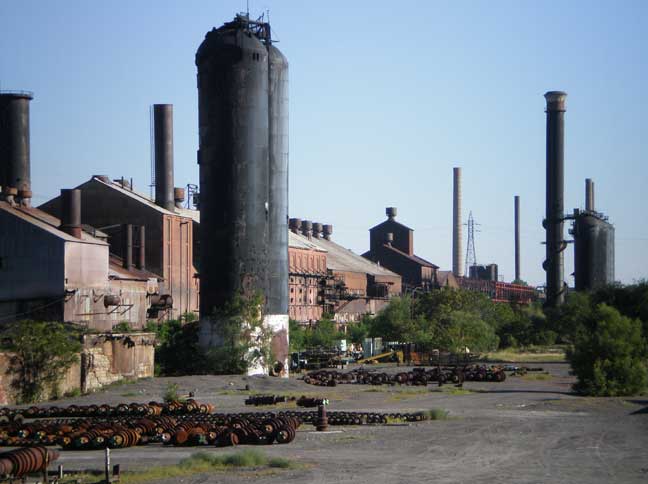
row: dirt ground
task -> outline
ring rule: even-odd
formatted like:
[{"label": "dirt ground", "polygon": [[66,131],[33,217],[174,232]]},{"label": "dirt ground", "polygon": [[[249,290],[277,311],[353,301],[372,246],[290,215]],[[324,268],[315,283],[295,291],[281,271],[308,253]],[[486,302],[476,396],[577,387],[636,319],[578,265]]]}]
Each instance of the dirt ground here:
[{"label": "dirt ground", "polygon": [[[509,377],[504,383],[466,382],[461,393],[448,384],[442,390],[437,387],[342,385],[333,388],[313,387],[296,378],[285,380],[268,377],[240,377],[204,376],[152,379],[130,384],[115,385],[102,392],[56,403],[109,403],[160,400],[168,383],[177,383],[181,392],[194,391],[197,400],[216,404],[218,412],[254,411],[243,403],[249,393],[284,394],[322,396],[331,399],[330,410],[414,411],[441,408],[449,411],[449,419],[420,423],[383,426],[330,427],[330,432],[318,433],[310,426],[302,426],[292,444],[260,447],[268,455],[285,457],[304,464],[300,469],[280,471],[273,475],[244,471],[222,472],[157,482],[210,483],[229,483],[253,480],[260,483],[413,483],[424,482],[447,483],[617,483],[648,483],[648,398],[583,398],[570,393],[571,378],[566,364],[555,363],[543,364],[533,363],[549,373],[541,376]],[[126,471],[175,463],[199,450],[217,453],[230,453],[238,450],[215,448],[173,448],[155,445],[112,451],[112,461]],[[62,451],[60,461],[68,469],[102,469],[102,452],[82,452]],[[276,407],[261,407],[257,409],[294,408],[294,404],[283,404]]]}]

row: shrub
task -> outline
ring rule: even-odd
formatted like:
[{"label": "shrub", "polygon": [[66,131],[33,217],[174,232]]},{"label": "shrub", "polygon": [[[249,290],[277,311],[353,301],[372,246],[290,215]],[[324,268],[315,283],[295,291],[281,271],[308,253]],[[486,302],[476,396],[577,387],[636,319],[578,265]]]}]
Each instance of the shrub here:
[{"label": "shrub", "polygon": [[23,403],[31,403],[43,399],[48,392],[57,393],[57,384],[71,365],[77,361],[82,346],[75,334],[59,323],[23,320],[15,323],[10,326],[4,335],[8,342],[8,348],[13,354],[10,360],[10,371],[15,373],[16,377],[11,384],[12,388],[18,392],[18,400]]},{"label": "shrub", "polygon": [[163,400],[168,403],[171,402],[175,402],[181,400],[178,392],[179,388],[178,384],[174,383],[169,383],[166,387],[165,391],[163,395]]},{"label": "shrub", "polygon": [[577,333],[573,349],[568,350],[567,357],[578,380],[573,389],[579,393],[596,396],[625,396],[637,394],[644,390],[648,381],[648,374],[645,361],[645,345],[641,336],[641,321],[623,316],[614,308],[601,303],[584,319],[584,330]]}]

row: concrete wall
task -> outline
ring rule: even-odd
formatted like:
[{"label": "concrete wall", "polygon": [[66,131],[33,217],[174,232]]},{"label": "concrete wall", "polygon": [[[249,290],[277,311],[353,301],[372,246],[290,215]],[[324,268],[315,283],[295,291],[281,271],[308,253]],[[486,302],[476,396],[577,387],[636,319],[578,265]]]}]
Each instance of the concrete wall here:
[{"label": "concrete wall", "polygon": [[[151,333],[130,333],[117,335],[88,335],[84,337],[82,352],[79,356],[79,361],[69,369],[58,385],[58,390],[60,395],[75,389],[79,389],[85,392],[98,389],[105,385],[109,384],[124,378],[139,378],[152,377],[154,373],[154,343],[155,335]],[[15,404],[16,400],[11,384],[16,375],[9,372],[11,353],[0,353],[0,405]]]},{"label": "concrete wall", "polygon": [[78,288],[101,288],[105,286],[108,280],[109,258],[109,247],[105,245],[98,245],[72,242],[68,241],[65,244],[64,264],[65,290],[74,290]]},{"label": "concrete wall", "polygon": [[0,301],[9,301],[19,299],[36,299],[52,297],[62,297],[64,289],[64,240],[22,219],[4,211],[0,210],[0,226],[3,232],[0,237]]}]

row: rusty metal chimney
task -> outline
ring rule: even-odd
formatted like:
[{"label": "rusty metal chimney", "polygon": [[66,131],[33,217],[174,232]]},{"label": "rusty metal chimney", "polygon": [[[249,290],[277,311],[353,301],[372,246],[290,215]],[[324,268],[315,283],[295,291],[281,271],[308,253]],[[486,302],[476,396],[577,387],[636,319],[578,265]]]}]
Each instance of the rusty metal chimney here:
[{"label": "rusty metal chimney", "polygon": [[310,239],[312,236],[313,223],[309,220],[303,220],[301,226],[302,235],[303,235]]},{"label": "rusty metal chimney", "polygon": [[133,232],[131,224],[122,224],[122,249],[123,267],[127,269],[127,270],[131,270],[133,266]]},{"label": "rusty metal chimney", "polygon": [[520,280],[520,198],[517,194],[514,198],[514,230],[515,272],[515,280],[518,281]]},{"label": "rusty metal chimney", "polygon": [[550,91],[545,94],[547,119],[546,130],[546,217],[544,224],[546,231],[546,259],[543,266],[547,274],[546,290],[548,306],[557,306],[564,302],[565,293],[564,272],[564,256],[563,252],[567,245],[563,238],[564,220],[564,120],[566,93],[559,91]]},{"label": "rusty metal chimney", "polygon": [[316,222],[314,223],[313,224],[313,232],[312,230],[313,237],[319,239],[323,231],[323,224]]},{"label": "rusty metal chimney", "polygon": [[183,207],[183,203],[185,199],[185,189],[180,187],[175,187],[174,190],[174,197],[175,207],[178,208],[182,209]]},{"label": "rusty metal chimney", "polygon": [[302,222],[301,219],[297,218],[290,218],[289,221],[289,227],[292,232],[296,234],[299,234],[301,230],[301,226]]},{"label": "rusty metal chimney", "polygon": [[141,270],[145,270],[145,263],[146,255],[145,244],[146,246],[145,225],[140,225],[139,228],[139,242],[138,251],[137,268]]},{"label": "rusty metal chimney", "polygon": [[394,220],[397,215],[397,208],[395,207],[387,207],[386,210],[386,214],[389,220]]},{"label": "rusty metal chimney", "polygon": [[30,206],[32,194],[31,189],[30,156],[30,120],[29,111],[30,101],[34,98],[32,93],[21,91],[0,93],[0,186],[2,190],[3,198],[12,204],[16,203],[25,206]]},{"label": "rusty metal chimney", "polygon": [[173,105],[169,104],[154,104],[154,141],[155,163],[155,203],[161,207],[173,212],[174,210],[174,177],[173,166],[174,162],[173,145]]},{"label": "rusty metal chimney", "polygon": [[333,232],[333,225],[329,224],[324,224],[323,227],[323,236],[325,240],[331,240],[331,236]]},{"label": "rusty metal chimney", "polygon": [[391,246],[393,242],[394,236],[394,234],[390,232],[391,233],[387,233],[385,239],[385,243],[387,246]]},{"label": "rusty metal chimney", "polygon": [[453,167],[453,239],[452,270],[454,275],[458,277],[463,276],[462,261],[462,229],[461,206],[461,167]]},{"label": "rusty metal chimney", "polygon": [[59,229],[76,238],[81,239],[82,235],[81,208],[81,190],[77,189],[62,189],[60,193],[61,207],[61,216]]},{"label": "rusty metal chimney", "polygon": [[585,179],[586,187],[586,211],[591,212],[595,211],[594,194],[594,182],[589,178]]}]

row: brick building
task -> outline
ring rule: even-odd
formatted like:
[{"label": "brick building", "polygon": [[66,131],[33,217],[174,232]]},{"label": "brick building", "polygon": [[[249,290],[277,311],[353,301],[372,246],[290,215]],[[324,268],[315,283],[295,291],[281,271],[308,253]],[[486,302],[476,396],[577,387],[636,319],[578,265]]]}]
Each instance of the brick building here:
[{"label": "brick building", "polygon": [[414,254],[414,239],[413,230],[395,220],[397,212],[396,207],[387,207],[386,212],[388,219],[370,229],[370,250],[362,256],[389,269],[402,277],[403,286],[409,290],[416,288],[422,288],[426,290],[435,287],[439,287],[439,282],[437,276],[438,266]]}]

